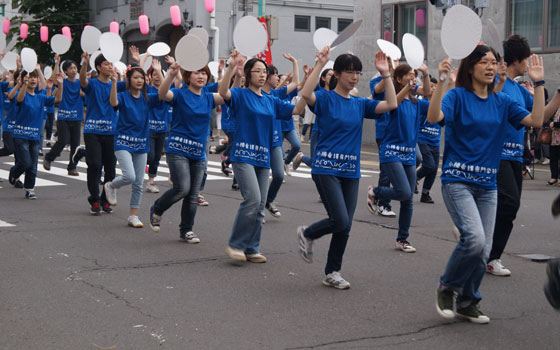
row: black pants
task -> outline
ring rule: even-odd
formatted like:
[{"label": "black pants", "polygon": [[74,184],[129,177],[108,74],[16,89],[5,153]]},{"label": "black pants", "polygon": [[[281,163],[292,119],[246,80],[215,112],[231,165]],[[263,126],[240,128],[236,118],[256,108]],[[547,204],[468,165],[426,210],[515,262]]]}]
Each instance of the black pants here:
[{"label": "black pants", "polygon": [[515,161],[501,160],[499,170],[497,175],[498,197],[496,218],[493,239],[492,249],[490,253],[489,260],[500,259],[508,240],[513,227],[513,222],[515,219],[520,206],[520,201],[522,189],[522,176],[523,164]]},{"label": "black pants", "polygon": [[4,131],[2,134],[3,146],[3,147],[0,151],[0,157],[4,156],[8,156],[14,153],[14,145],[12,135],[12,134],[13,133]]},{"label": "black pants", "polygon": [[45,159],[52,162],[59,156],[66,145],[70,144],[71,147],[69,159],[69,163],[67,169],[72,170],[76,169],[76,164],[73,163],[72,159],[75,149],[79,146],[80,142],[81,120],[75,121],[57,120],[57,127],[58,137],[57,141],[49,152],[45,155]]},{"label": "black pants", "polygon": [[99,189],[99,181],[101,168],[103,167],[104,171],[104,183],[112,181],[115,177],[116,158],[114,154],[114,135],[101,135],[88,133],[83,135],[86,148],[86,162],[88,166],[87,171],[87,184],[90,195],[89,202],[106,202],[105,192],[103,190],[100,198]]},{"label": "black pants", "polygon": [[47,118],[45,121],[45,136],[48,142],[51,139],[53,130],[54,122],[54,113],[47,113]]},{"label": "black pants", "polygon": [[559,167],[560,153],[560,146],[550,146],[550,163],[551,179],[558,179],[559,177],[559,170],[558,165]]},{"label": "black pants", "polygon": [[162,155],[163,151],[163,147],[165,146],[166,133],[150,133],[150,149],[148,154],[147,163],[149,166],[149,172],[148,170],[149,177],[154,178],[157,176],[157,172]]}]

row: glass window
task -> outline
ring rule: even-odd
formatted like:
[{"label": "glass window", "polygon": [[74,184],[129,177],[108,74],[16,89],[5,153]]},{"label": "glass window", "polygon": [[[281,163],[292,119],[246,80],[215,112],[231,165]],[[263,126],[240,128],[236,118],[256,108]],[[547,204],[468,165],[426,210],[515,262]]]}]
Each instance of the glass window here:
[{"label": "glass window", "polygon": [[337,29],[338,33],[342,32],[347,27],[351,24],[353,23],[353,19],[338,18],[337,23]]},{"label": "glass window", "polygon": [[548,47],[560,47],[560,0],[549,0],[548,9]]},{"label": "glass window", "polygon": [[327,17],[315,17],[315,25],[316,23],[315,29],[323,28],[327,28],[330,29],[331,27],[331,18]]},{"label": "glass window", "polygon": [[310,32],[310,28],[311,17],[309,16],[295,15],[294,26],[294,31],[299,31]]},{"label": "glass window", "polygon": [[426,50],[427,37],[426,8],[425,2],[413,2],[413,3],[390,5],[382,8],[382,30],[381,35],[382,39],[389,41],[394,43],[402,49],[402,36],[406,33],[411,33],[418,37],[424,44]]},{"label": "glass window", "polygon": [[527,38],[531,49],[535,51],[546,50],[553,48],[560,48],[560,23],[558,19],[560,18],[560,0],[510,0],[509,4],[508,33],[509,35],[517,34]]},{"label": "glass window", "polygon": [[382,22],[383,27],[382,30],[382,39],[392,42],[394,41],[393,37],[394,31],[392,24],[392,8],[390,7],[385,7],[382,11],[382,17],[383,15]]}]

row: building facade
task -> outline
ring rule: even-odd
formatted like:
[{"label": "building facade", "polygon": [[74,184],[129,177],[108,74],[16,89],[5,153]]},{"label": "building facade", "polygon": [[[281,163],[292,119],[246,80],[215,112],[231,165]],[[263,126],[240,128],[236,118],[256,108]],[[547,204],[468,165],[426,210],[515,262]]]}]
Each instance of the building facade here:
[{"label": "building facade", "polygon": [[[428,1],[402,0],[354,0],[354,19],[367,18],[354,38],[354,53],[363,59],[372,57],[378,49],[375,41],[379,38],[389,40],[402,47],[399,41],[405,33],[409,32],[419,37],[425,43],[427,64],[431,74],[436,75],[439,62],[446,57],[440,42],[441,25],[444,17],[442,10],[437,8]],[[456,0],[453,2],[471,6],[476,5],[488,6],[477,9],[483,25],[482,40],[487,43],[492,42],[486,29],[490,19],[494,22],[502,39],[511,35],[518,34],[527,37],[533,52],[544,57],[546,87],[552,96],[560,86],[560,0],[491,0],[487,1],[465,0]],[[364,77],[359,85],[360,95],[367,96],[369,80],[376,72],[372,66],[364,64]],[[374,122],[367,120],[364,126],[364,142],[374,143]],[[458,67],[459,61],[453,64]]]}]

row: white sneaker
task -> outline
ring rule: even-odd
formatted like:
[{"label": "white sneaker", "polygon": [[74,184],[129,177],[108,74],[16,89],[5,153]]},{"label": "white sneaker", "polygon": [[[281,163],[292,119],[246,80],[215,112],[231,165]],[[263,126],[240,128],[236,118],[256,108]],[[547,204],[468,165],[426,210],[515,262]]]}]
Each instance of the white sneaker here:
[{"label": "white sneaker", "polygon": [[495,259],[488,262],[486,271],[491,274],[498,276],[509,276],[511,275],[511,271],[503,266],[500,259]]},{"label": "white sneaker", "polygon": [[160,191],[156,184],[148,184],[146,187],[146,192],[153,193],[159,193]]},{"label": "white sneaker", "polygon": [[111,187],[111,182],[107,182],[104,186],[107,201],[110,205],[115,206],[117,205],[117,201],[116,188],[115,189],[112,185]]},{"label": "white sneaker", "polygon": [[289,164],[284,163],[284,169],[287,176],[291,176],[291,173]]},{"label": "white sneaker", "polygon": [[550,163],[550,159],[546,158],[540,163],[543,165],[549,165]]},{"label": "white sneaker", "polygon": [[130,226],[136,228],[143,228],[143,223],[139,220],[138,216],[134,216],[136,215],[132,216],[129,216],[128,219],[128,226]]},{"label": "white sneaker", "polygon": [[377,211],[378,215],[386,217],[396,217],[396,214],[391,210],[383,206],[378,205],[377,207]]},{"label": "white sneaker", "polygon": [[350,283],[344,279],[338,271],[335,271],[331,273],[327,275],[326,275],[323,281],[323,284],[327,286],[331,286],[338,289],[349,289],[350,287]]},{"label": "white sneaker", "polygon": [[415,248],[406,240],[400,240],[395,243],[395,249],[400,250],[407,253],[412,253],[416,252],[416,248]]},{"label": "white sneaker", "polygon": [[247,261],[247,259],[243,251],[238,249],[233,248],[229,246],[225,249],[226,253],[231,259],[238,261]]}]

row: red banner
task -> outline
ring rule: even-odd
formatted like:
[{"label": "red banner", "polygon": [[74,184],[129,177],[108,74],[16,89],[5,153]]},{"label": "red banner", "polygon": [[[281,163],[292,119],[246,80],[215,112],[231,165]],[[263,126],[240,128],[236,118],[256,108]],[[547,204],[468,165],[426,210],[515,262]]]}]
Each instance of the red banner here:
[{"label": "red banner", "polygon": [[268,65],[272,65],[272,58],[270,44],[270,38],[268,34],[267,26],[265,17],[261,17],[257,19],[262,23],[262,24],[267,33],[268,40],[267,41],[267,45],[263,51],[256,55],[257,58],[264,60],[267,64]]}]

